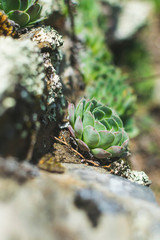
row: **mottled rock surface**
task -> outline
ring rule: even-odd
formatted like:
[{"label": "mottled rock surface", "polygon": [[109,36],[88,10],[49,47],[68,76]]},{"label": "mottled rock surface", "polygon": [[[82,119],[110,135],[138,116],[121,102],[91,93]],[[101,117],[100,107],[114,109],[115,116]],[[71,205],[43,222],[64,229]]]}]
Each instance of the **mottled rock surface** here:
[{"label": "mottled rock surface", "polygon": [[59,48],[63,45],[62,37],[54,30],[49,27],[43,28],[32,29],[18,39],[7,38],[1,37],[0,42],[0,62],[1,60],[0,69],[0,139],[1,143],[0,148],[0,152],[2,156],[13,156],[20,160],[28,159],[32,159],[37,162],[39,157],[50,150],[52,148],[53,142],[51,139],[50,133],[54,131],[63,116],[63,109],[65,102],[62,92],[62,85],[60,77],[57,73],[57,69],[62,59]]},{"label": "mottled rock surface", "polygon": [[0,63],[1,61],[0,68],[0,138],[1,143],[0,148],[1,155],[5,156],[9,155],[16,156],[21,159],[23,159],[27,156],[33,134],[39,129],[40,124],[38,120],[38,113],[41,112],[44,104],[42,98],[42,96],[45,90],[45,83],[44,81],[45,75],[43,63],[43,59],[38,48],[35,43],[34,43],[29,40],[18,41],[8,37],[7,38],[1,37],[0,40]]},{"label": "mottled rock surface", "polygon": [[152,8],[151,4],[148,2],[136,0],[133,1],[129,1],[124,4],[122,8],[122,10],[120,14],[118,23],[117,28],[114,35],[116,40],[118,40],[120,41],[132,38],[137,32],[139,30],[144,26],[146,25],[149,19],[150,13],[151,15]]},{"label": "mottled rock surface", "polygon": [[37,239],[42,240],[80,240],[84,239],[91,240],[103,239],[122,240],[160,240],[160,209],[156,202],[152,191],[146,187],[138,185],[122,178],[107,174],[106,170],[94,167],[90,167],[80,164],[64,164],[66,171],[64,174],[52,174],[45,172],[41,172],[40,176],[21,185],[10,179],[0,178],[0,227],[0,235],[3,240],[14,239],[33,240]]},{"label": "mottled rock surface", "polygon": [[109,42],[109,44],[111,44],[123,41],[130,40],[134,37],[136,33],[148,23],[153,9],[152,10],[152,5],[149,1],[133,0],[128,1],[122,0],[121,1],[117,0],[103,0],[102,3],[102,10],[105,14],[107,18],[108,24],[108,30],[107,38]]}]

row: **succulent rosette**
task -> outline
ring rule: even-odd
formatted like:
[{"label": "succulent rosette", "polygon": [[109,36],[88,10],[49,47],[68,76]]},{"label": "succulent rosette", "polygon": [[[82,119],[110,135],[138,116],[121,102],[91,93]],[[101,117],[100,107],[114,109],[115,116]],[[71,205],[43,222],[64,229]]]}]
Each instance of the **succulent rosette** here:
[{"label": "succulent rosette", "polygon": [[9,19],[13,21],[21,27],[22,27],[35,24],[36,22],[41,21],[40,16],[42,7],[38,2],[38,0],[0,0],[0,9],[4,11],[7,15]]},{"label": "succulent rosette", "polygon": [[122,120],[123,122],[124,127],[126,131],[129,135],[129,137],[134,137],[138,135],[138,130],[136,126],[134,116],[136,108],[136,96],[133,89],[126,83],[126,76],[123,75],[120,70],[111,65],[108,65],[104,67],[98,68],[100,70],[96,72],[96,77],[92,77],[89,79],[96,79],[96,81],[94,81],[87,86],[86,91],[86,97],[92,99],[90,98],[94,98],[102,103],[111,107],[115,110]]},{"label": "succulent rosette", "polygon": [[92,155],[98,159],[106,159],[111,158],[120,157],[127,152],[127,147],[129,142],[129,138],[123,127],[123,124],[121,120],[114,110],[109,107],[102,104],[94,99],[90,100],[82,99],[78,104],[76,108],[75,108],[74,104],[70,103],[68,107],[69,119],[70,124],[67,128],[70,130],[71,134],[76,140],[79,146],[82,151],[87,151],[92,153]]}]

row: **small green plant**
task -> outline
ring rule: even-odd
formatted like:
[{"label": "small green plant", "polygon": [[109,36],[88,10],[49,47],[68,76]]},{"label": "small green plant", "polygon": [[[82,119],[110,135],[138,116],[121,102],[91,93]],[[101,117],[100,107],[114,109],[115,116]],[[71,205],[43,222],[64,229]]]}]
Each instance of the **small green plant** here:
[{"label": "small green plant", "polygon": [[[107,29],[107,21],[105,16],[103,16],[102,5],[101,7],[100,1],[90,0],[86,1],[82,0],[79,3],[79,10],[77,18],[76,27],[77,34],[79,34],[85,45],[85,50],[80,52],[80,68],[87,86],[86,97],[90,99],[94,98],[98,101],[115,109],[119,116],[121,117],[124,124],[124,127],[130,137],[134,137],[138,134],[138,130],[134,122],[133,116],[135,112],[135,107],[136,97],[133,93],[133,89],[126,82],[127,78],[112,64],[112,55],[108,49],[106,39],[104,34]],[[99,24],[99,17],[106,22],[105,30],[101,24]]]},{"label": "small green plant", "polygon": [[0,9],[3,10],[10,20],[14,21],[17,24],[21,27],[32,25],[42,20],[40,17],[42,7],[38,2],[38,0],[0,0]]},{"label": "small green plant", "polygon": [[132,119],[135,112],[136,98],[136,97],[133,92],[133,90],[126,82],[125,84],[126,78],[125,76],[121,74],[120,70],[111,65],[110,66],[106,66],[105,70],[101,69],[98,74],[95,81],[91,84],[87,86],[86,95],[89,98],[94,98],[99,101],[106,105],[110,106],[114,109],[115,109],[118,114],[122,120],[124,124],[125,129],[129,134],[130,137],[134,137],[138,132],[136,127],[134,126],[133,119]]},{"label": "small green plant", "polygon": [[93,99],[89,100],[81,99],[76,108],[75,108],[73,104],[69,104],[68,110],[69,116],[69,120],[71,125],[68,127],[72,135],[76,140],[81,150],[84,151],[90,152],[98,159],[104,159],[111,158],[120,157],[127,152],[127,148],[129,140],[129,138],[123,127],[123,124],[121,120],[114,110],[109,107],[105,106],[99,102]]},{"label": "small green plant", "polygon": [[80,66],[82,74],[83,72],[85,82],[88,83],[95,79],[97,74],[98,74],[100,68],[105,68],[106,65],[111,62],[111,55],[106,45],[104,33],[104,31],[99,24],[98,20],[100,16],[103,17],[99,1],[91,0],[81,0],[80,2],[79,0],[78,14],[75,20],[75,28],[77,35],[79,35],[85,47],[85,50],[80,52],[80,60],[81,64]]}]

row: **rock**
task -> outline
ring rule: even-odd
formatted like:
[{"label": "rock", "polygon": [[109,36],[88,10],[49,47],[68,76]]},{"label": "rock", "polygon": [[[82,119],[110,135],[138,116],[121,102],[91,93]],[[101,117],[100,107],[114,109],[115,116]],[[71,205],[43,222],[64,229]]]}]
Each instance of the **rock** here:
[{"label": "rock", "polygon": [[102,3],[102,9],[104,13],[105,16],[106,14],[108,28],[107,31],[107,40],[108,44],[112,45],[114,42],[114,44],[118,42],[132,39],[138,31],[148,23],[149,18],[152,11],[152,4],[146,1],[134,0],[129,1],[107,0],[103,0]]},{"label": "rock", "polygon": [[72,14],[72,12],[75,12],[76,1],[71,1],[72,11],[69,10],[67,6],[67,1],[55,0],[39,0],[43,7],[42,10],[42,15],[47,17],[45,24],[50,26],[57,30],[57,31],[63,35],[64,44],[61,52],[63,57],[59,68],[58,74],[60,75],[63,82],[63,93],[67,100],[67,101],[75,103],[84,93],[84,88],[85,86],[83,80],[83,75],[80,69],[80,63],[79,54],[81,46],[78,42],[73,35],[74,30],[72,25],[75,25],[75,15],[77,14]]},{"label": "rock", "polygon": [[51,139],[50,133],[54,131],[63,115],[63,109],[65,102],[62,92],[62,85],[60,77],[57,73],[57,70],[62,59],[59,48],[63,45],[62,37],[54,30],[48,27],[42,28],[33,29],[22,35],[20,39],[5,38],[1,36],[0,43],[0,48],[1,54],[0,59],[1,63],[0,68],[0,78],[4,80],[0,84],[0,141],[1,139],[0,154],[3,156],[15,156],[18,160],[31,159],[37,162],[37,159],[52,148],[53,142]]},{"label": "rock", "polygon": [[152,182],[146,174],[146,173],[142,171],[138,171],[132,170],[130,161],[127,159],[120,159],[116,161],[115,161],[112,163],[111,164],[110,170],[112,174],[119,176],[120,176],[129,180],[135,183],[140,184],[146,186],[150,186]]},{"label": "rock", "polygon": [[122,240],[160,240],[160,208],[156,202],[152,191],[148,188],[131,182],[122,178],[108,174],[104,169],[86,166],[82,164],[63,164],[67,171],[63,174],[53,174],[41,172],[40,176],[21,185],[10,179],[6,179],[1,178],[0,185],[0,227],[0,233],[1,239],[16,239],[33,240],[37,239],[42,240],[80,240],[84,239],[91,240],[103,239]]},{"label": "rock", "polygon": [[135,1],[127,1],[123,6],[120,14],[118,23],[114,36],[117,41],[129,39],[133,37],[135,33],[137,33],[138,30],[147,24],[149,17],[150,14],[152,10],[152,5],[148,2],[142,1],[136,0],[138,1],[133,0]]},{"label": "rock", "polygon": [[39,100],[42,96],[45,89],[45,83],[44,81],[45,75],[42,56],[40,56],[40,51],[36,45],[29,40],[18,41],[8,37],[7,38],[1,37],[0,40],[0,63],[0,78],[3,81],[0,81],[0,142],[1,140],[0,151],[1,155],[5,156],[8,155],[16,156],[21,159],[25,159],[32,137],[33,129],[39,129],[38,112],[40,112],[43,104]]},{"label": "rock", "polygon": [[13,157],[9,157],[5,159],[4,160],[1,156],[0,159],[0,176],[7,177],[5,178],[9,177],[19,182],[20,183],[22,183],[39,175],[39,173],[38,168],[34,165],[33,165],[26,161],[22,162],[18,162],[17,159],[11,158]]}]

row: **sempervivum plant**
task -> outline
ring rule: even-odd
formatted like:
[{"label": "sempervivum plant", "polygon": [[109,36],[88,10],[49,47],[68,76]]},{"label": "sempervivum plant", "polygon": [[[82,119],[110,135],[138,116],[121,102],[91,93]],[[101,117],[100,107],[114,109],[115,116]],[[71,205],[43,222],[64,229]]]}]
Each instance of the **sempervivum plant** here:
[{"label": "sempervivum plant", "polygon": [[18,23],[20,27],[22,27],[34,24],[39,21],[41,20],[40,17],[41,10],[42,6],[38,3],[38,0],[0,0],[0,9],[3,10],[10,20],[14,21],[17,25]]},{"label": "sempervivum plant", "polygon": [[120,157],[127,152],[127,148],[129,140],[127,133],[124,131],[123,124],[121,120],[114,110],[106,106],[105,106],[93,99],[89,100],[81,99],[76,108],[70,102],[68,109],[70,125],[68,127],[72,135],[76,140],[81,150],[90,152],[98,159],[105,159],[109,158]]},{"label": "sempervivum plant", "polygon": [[134,137],[138,134],[138,130],[134,123],[134,119],[133,117],[135,112],[136,106],[136,97],[134,93],[132,88],[126,83],[126,79],[121,73],[119,70],[112,66],[107,66],[104,71],[101,70],[98,75],[95,81],[87,87],[86,94],[88,98],[94,98],[99,101],[106,105],[110,106],[115,109],[118,114],[122,120],[124,125],[125,130],[126,130],[130,137]]}]

